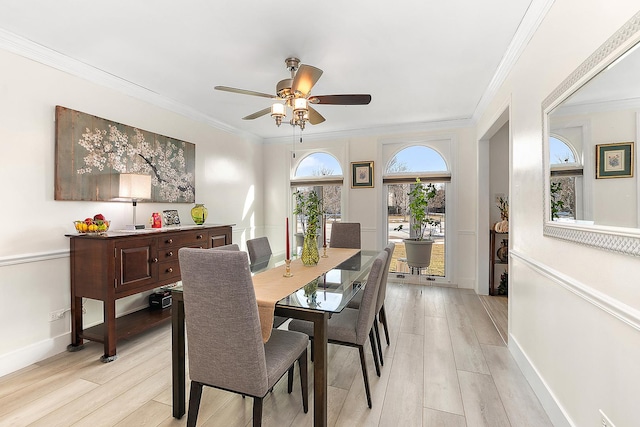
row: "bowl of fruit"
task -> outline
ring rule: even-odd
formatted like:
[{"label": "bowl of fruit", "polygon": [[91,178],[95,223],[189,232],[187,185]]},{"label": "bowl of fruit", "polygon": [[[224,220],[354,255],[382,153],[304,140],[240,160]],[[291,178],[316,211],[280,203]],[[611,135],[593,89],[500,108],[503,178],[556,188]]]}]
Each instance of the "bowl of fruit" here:
[{"label": "bowl of fruit", "polygon": [[110,221],[105,219],[102,214],[97,214],[92,218],[87,218],[83,220],[74,221],[74,225],[77,232],[84,234],[105,234],[108,230],[110,225]]}]

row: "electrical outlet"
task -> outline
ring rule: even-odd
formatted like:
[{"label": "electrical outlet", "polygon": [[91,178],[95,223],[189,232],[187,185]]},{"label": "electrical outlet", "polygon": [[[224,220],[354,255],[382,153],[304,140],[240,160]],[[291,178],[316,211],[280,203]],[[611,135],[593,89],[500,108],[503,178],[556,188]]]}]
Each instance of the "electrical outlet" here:
[{"label": "electrical outlet", "polygon": [[64,318],[65,314],[67,310],[63,309],[55,311],[54,311],[49,314],[49,321],[51,322],[59,320]]},{"label": "electrical outlet", "polygon": [[601,417],[601,426],[604,427],[616,427],[602,410],[599,410]]}]

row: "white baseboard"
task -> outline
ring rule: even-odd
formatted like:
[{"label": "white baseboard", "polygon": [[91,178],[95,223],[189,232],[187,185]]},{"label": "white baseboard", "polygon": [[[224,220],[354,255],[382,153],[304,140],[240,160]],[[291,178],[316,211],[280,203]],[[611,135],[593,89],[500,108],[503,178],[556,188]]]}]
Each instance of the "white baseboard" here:
[{"label": "white baseboard", "polygon": [[575,427],[575,425],[566,413],[531,362],[516,340],[510,333],[508,347],[511,353],[523,374],[529,383],[544,409],[555,427]]},{"label": "white baseboard", "polygon": [[42,360],[60,353],[66,351],[67,346],[71,343],[71,333],[67,332],[59,336],[47,339],[4,355],[0,356],[0,377],[19,370]]}]

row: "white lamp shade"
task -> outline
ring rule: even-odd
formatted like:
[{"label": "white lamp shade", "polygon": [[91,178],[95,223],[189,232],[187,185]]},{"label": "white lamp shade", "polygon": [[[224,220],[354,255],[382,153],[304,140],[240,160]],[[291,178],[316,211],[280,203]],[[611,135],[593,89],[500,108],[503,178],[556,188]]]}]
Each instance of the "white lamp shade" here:
[{"label": "white lamp shade", "polygon": [[306,111],[308,110],[308,106],[307,99],[305,98],[295,98],[294,101],[294,112],[302,111]]},{"label": "white lamp shade", "polygon": [[271,116],[278,116],[282,117],[286,116],[285,107],[285,105],[280,103],[274,103],[271,107]]},{"label": "white lamp shade", "polygon": [[149,175],[126,173],[119,175],[119,189],[118,198],[133,200],[150,199],[151,197],[151,176]]}]

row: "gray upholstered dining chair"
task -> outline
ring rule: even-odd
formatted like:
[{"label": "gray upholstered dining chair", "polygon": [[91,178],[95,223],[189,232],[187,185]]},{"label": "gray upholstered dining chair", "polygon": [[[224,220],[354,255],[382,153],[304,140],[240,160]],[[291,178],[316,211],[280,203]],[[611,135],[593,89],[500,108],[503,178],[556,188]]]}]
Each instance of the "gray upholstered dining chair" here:
[{"label": "gray upholstered dining chair", "polygon": [[228,245],[213,247],[209,249],[214,250],[220,250],[235,251],[239,251],[239,246],[236,244],[228,244]]},{"label": "gray upholstered dining chair", "polygon": [[331,225],[330,247],[335,248],[350,248],[361,249],[361,242],[360,223],[350,223],[336,222]]},{"label": "gray upholstered dining chair", "polygon": [[259,238],[250,239],[246,241],[247,249],[249,256],[251,265],[258,259],[268,257],[273,253],[271,248],[267,237],[257,237]]},{"label": "gray upholstered dining chair", "polygon": [[[375,312],[379,321],[383,324],[387,346],[390,342],[386,313],[384,307],[384,302],[386,297],[386,293],[388,274],[393,253],[395,249],[395,243],[391,242],[384,248],[388,255],[382,274],[381,282],[379,287]],[[374,329],[376,336],[380,362],[381,365],[384,365],[380,336],[377,321],[374,320]],[[360,307],[363,293],[361,290],[347,305],[347,307],[357,309]]]},{"label": "gray upholstered dining chair", "polygon": [[178,253],[182,277],[186,327],[188,342],[189,373],[191,380],[187,425],[195,427],[204,385],[253,397],[253,426],[260,426],[262,418],[262,402],[264,397],[287,371],[289,376],[288,392],[292,390],[293,367],[295,360],[299,363],[304,413],[308,411],[307,349],[308,337],[302,333],[273,329],[268,341],[263,343],[257,304],[246,253],[240,251],[210,250],[183,248]]},{"label": "gray upholstered dining chair", "polygon": [[[372,407],[371,396],[365,358],[364,345],[368,337],[370,342],[377,375],[380,376],[380,370],[377,357],[378,353],[375,347],[375,337],[373,333],[373,323],[375,319],[375,309],[379,287],[383,271],[388,255],[386,251],[381,251],[374,261],[368,276],[361,303],[360,309],[345,308],[339,313],[333,314],[328,321],[327,335],[329,343],[359,348],[360,359],[368,406]],[[289,330],[303,332],[313,339],[313,322],[294,319],[288,325]]]}]

